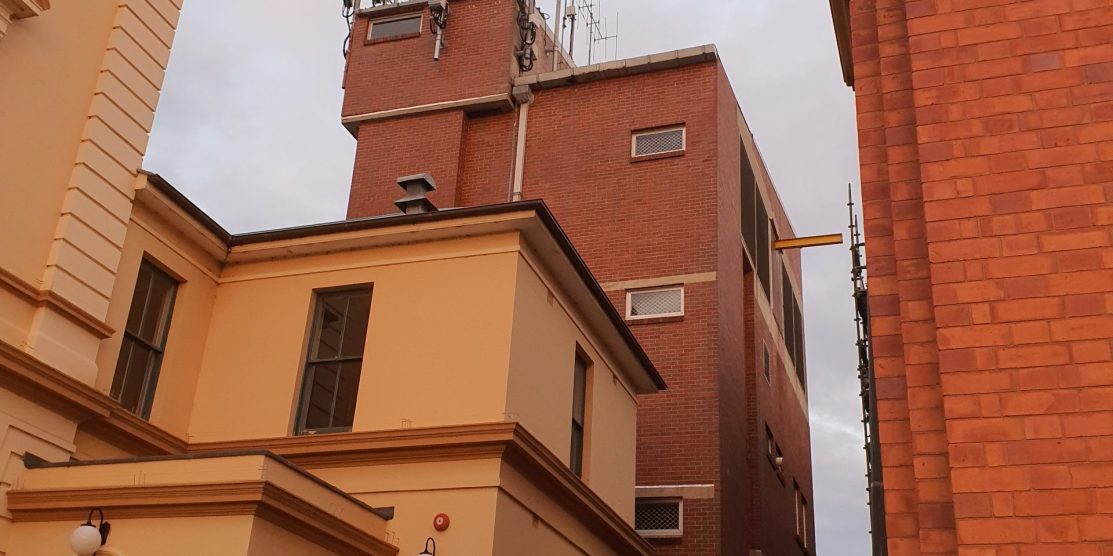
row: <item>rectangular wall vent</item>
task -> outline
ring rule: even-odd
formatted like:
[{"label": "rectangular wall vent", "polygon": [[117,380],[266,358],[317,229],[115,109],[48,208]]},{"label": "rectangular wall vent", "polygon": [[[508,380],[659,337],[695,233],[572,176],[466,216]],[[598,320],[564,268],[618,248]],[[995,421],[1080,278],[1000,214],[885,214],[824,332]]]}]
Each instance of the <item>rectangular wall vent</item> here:
[{"label": "rectangular wall vent", "polygon": [[635,133],[633,137],[632,154],[634,158],[663,154],[684,152],[686,148],[686,131],[684,127],[675,127],[666,129],[661,129]]},{"label": "rectangular wall vent", "polygon": [[665,537],[677,537],[682,536],[682,500],[668,500],[652,499],[650,500],[637,500],[635,508],[635,530],[644,537],[660,538]]},{"label": "rectangular wall vent", "polygon": [[627,319],[634,320],[661,317],[682,316],[684,312],[683,286],[631,291],[627,291]]}]

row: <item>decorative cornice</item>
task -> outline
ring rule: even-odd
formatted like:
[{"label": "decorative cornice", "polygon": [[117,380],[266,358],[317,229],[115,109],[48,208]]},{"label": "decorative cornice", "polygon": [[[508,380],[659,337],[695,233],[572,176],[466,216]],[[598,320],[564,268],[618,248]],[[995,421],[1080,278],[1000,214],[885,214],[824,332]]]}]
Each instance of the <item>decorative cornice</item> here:
[{"label": "decorative cornice", "polygon": [[102,320],[85,311],[76,305],[50,290],[39,289],[15,275],[0,267],[0,286],[18,295],[37,307],[47,306],[66,317],[73,322],[89,331],[101,339],[111,337],[116,331]]},{"label": "decorative cornice", "polygon": [[398,553],[398,549],[268,481],[260,480],[196,485],[143,485],[89,489],[13,490],[8,492],[8,508],[15,522],[78,521],[87,515],[90,506],[106,510],[115,519],[168,518],[253,515],[272,522],[285,530],[302,536],[335,553],[365,556],[391,556]]},{"label": "decorative cornice", "polygon": [[6,343],[0,341],[0,383],[61,414],[77,420],[85,429],[121,442],[142,453],[157,454],[180,454],[186,452],[186,442],[126,411],[114,400],[91,387],[63,373]]},{"label": "decorative cornice", "polygon": [[462,110],[466,112],[475,112],[495,110],[508,111],[512,109],[514,105],[512,97],[507,93],[466,99],[393,109],[376,112],[352,115],[342,117],[342,125],[356,138],[359,126],[362,122],[391,119],[409,116],[454,110]]},{"label": "decorative cornice", "polygon": [[255,440],[192,444],[189,448],[191,453],[255,450],[267,450],[308,469],[366,464],[403,463],[501,457],[546,492],[572,515],[576,516],[620,554],[649,555],[653,548],[643,539],[605,502],[567,468],[560,459],[516,422],[498,422],[481,424],[290,437]]}]

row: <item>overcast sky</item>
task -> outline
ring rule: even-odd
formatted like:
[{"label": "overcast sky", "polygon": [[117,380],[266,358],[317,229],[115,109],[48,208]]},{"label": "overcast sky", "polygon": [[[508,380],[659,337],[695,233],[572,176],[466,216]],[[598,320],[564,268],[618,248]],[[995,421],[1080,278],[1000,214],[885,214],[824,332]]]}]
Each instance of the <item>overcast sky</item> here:
[{"label": "overcast sky", "polygon": [[[161,174],[229,230],[239,232],[343,219],[356,143],[339,123],[344,25],[339,16],[340,0],[186,0],[144,168]],[[623,58],[711,43],[717,45],[743,109],[799,235],[846,231],[846,184],[858,180],[853,94],[842,82],[827,0],[605,0],[601,11],[613,28],[614,14],[619,14],[618,56]],[[804,253],[804,295],[816,492],[815,503],[819,554],[823,556],[860,556],[869,552],[862,439],[853,344],[847,250],[837,247],[812,249]],[[539,0],[541,9],[551,12],[556,0]]]}]

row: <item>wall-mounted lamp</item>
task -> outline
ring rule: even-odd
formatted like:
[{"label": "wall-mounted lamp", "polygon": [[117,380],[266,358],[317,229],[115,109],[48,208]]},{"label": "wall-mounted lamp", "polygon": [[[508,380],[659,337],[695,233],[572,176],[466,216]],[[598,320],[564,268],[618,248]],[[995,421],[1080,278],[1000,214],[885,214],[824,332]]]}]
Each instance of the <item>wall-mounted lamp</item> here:
[{"label": "wall-mounted lamp", "polygon": [[[76,528],[73,532],[70,540],[72,549],[78,556],[92,556],[106,543],[111,527],[109,523],[105,521],[103,511],[99,508],[95,508],[90,511],[87,521]],[[94,512],[99,515],[99,525],[95,526],[91,523]]]},{"label": "wall-mounted lamp", "polygon": [[[435,556],[436,552],[436,544],[434,539],[430,537],[427,540],[423,552],[419,553],[418,556]],[[432,547],[430,550],[430,546]]]}]

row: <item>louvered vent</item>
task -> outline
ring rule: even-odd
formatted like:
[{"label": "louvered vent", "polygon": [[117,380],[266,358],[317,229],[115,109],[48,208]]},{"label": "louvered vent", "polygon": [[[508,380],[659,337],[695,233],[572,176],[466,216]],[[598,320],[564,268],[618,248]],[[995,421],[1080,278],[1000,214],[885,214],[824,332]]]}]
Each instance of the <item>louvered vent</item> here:
[{"label": "louvered vent", "polygon": [[682,535],[682,512],[680,500],[640,500],[636,502],[635,515],[635,528],[641,535],[651,537],[678,536]]},{"label": "louvered vent", "polygon": [[684,127],[674,128],[636,133],[633,139],[633,157],[639,157],[670,153],[683,152],[686,146],[685,131]]},{"label": "louvered vent", "polygon": [[631,291],[627,293],[627,319],[641,319],[658,317],[679,316],[683,315],[683,287],[670,287],[649,290]]}]

